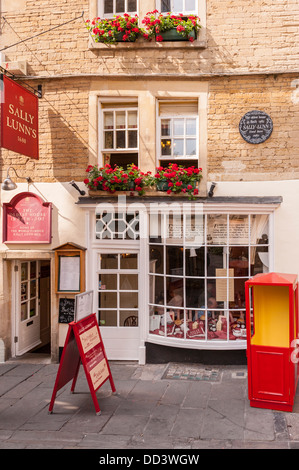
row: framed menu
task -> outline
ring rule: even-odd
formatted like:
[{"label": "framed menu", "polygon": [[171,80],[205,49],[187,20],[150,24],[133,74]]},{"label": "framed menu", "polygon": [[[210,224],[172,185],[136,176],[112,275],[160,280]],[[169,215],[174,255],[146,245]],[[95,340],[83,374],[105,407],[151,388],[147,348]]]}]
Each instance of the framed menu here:
[{"label": "framed menu", "polygon": [[55,253],[55,264],[56,286],[56,293],[79,293],[85,291],[85,248],[79,246],[72,243],[67,243],[54,249]]}]

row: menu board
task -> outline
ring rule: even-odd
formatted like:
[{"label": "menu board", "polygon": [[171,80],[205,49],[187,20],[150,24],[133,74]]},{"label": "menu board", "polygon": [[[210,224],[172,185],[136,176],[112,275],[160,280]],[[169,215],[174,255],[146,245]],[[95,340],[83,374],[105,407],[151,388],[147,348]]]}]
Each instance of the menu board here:
[{"label": "menu board", "polygon": [[59,256],[59,281],[58,290],[61,292],[76,292],[80,291],[80,256]]},{"label": "menu board", "polygon": [[73,380],[71,390],[74,391],[75,386],[79,371],[79,366],[82,363],[89,387],[97,415],[101,413],[95,392],[99,388],[109,379],[112,390],[112,393],[116,391],[101,335],[95,312],[79,321],[70,323],[57,375],[51,400],[48,412],[52,413],[55,399],[58,390],[71,380]]}]

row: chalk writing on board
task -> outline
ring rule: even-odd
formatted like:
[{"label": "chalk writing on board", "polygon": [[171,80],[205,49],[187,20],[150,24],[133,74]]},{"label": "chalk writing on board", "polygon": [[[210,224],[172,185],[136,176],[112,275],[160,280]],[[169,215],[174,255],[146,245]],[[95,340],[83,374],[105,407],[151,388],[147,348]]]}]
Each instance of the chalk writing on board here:
[{"label": "chalk writing on board", "polygon": [[74,321],[75,303],[75,299],[64,298],[60,298],[59,301],[59,323],[69,323],[73,321]]}]

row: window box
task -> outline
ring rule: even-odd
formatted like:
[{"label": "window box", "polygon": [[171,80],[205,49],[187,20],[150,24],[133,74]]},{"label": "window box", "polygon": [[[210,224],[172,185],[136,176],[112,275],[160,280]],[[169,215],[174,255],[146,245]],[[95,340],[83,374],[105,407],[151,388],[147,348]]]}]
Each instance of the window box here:
[{"label": "window box", "polygon": [[[190,33],[187,38],[187,36],[183,36],[178,32],[176,28],[173,28],[169,30],[161,33],[160,34],[160,35],[163,39],[163,41],[190,41],[190,39],[191,37],[194,41],[196,38],[196,33],[194,30],[190,32]],[[157,39],[157,34],[156,36],[156,41]]]}]

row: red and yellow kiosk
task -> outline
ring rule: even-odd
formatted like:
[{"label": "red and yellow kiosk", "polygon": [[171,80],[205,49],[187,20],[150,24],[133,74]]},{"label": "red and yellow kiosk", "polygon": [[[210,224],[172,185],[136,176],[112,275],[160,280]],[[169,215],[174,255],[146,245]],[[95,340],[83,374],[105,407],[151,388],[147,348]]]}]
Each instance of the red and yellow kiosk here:
[{"label": "red and yellow kiosk", "polygon": [[298,370],[297,366],[298,358],[296,353],[298,348],[298,283],[297,276],[292,274],[269,273],[265,274],[259,274],[245,282],[246,307],[247,347],[248,379],[248,395],[251,407],[256,407],[284,411],[292,411],[294,402],[298,378]]}]

